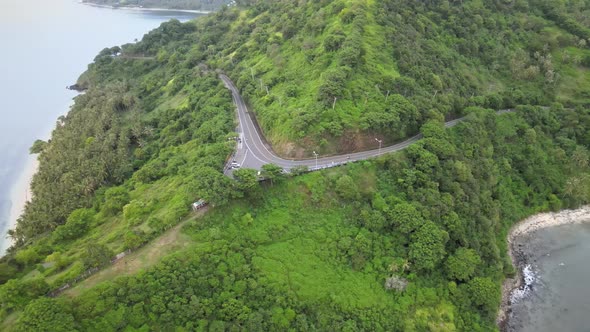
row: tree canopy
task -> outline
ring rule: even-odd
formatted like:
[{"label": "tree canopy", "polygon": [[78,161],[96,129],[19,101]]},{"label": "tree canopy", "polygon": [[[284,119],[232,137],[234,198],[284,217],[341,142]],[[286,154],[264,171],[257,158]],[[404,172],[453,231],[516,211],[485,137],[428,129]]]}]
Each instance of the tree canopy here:
[{"label": "tree canopy", "polygon": [[[33,197],[11,234],[16,243],[0,261],[0,315],[9,330],[327,330],[413,331],[434,330],[494,331],[502,278],[513,273],[504,236],[512,223],[534,213],[578,206],[590,201],[589,144],[590,109],[584,70],[588,67],[587,26],[590,8],[581,2],[517,1],[513,3],[472,1],[265,1],[251,0],[191,22],[168,21],[137,43],[105,48],[77,81],[87,92],[77,97],[70,112],[58,120],[50,141],[33,144],[41,165],[32,182]],[[235,111],[231,96],[218,77],[219,71],[228,74],[242,91],[268,140],[278,152],[306,158],[315,150],[323,155],[376,148],[375,137],[387,144],[421,133],[424,138],[400,152],[321,171],[292,169],[289,176],[277,165],[265,165],[262,170],[234,170],[235,180],[223,175],[223,167],[234,149]],[[134,263],[102,272],[86,282],[83,278],[109,264],[116,254],[146,246]],[[190,205],[201,198],[212,204],[206,213],[191,213]],[[442,122],[465,114],[465,120],[446,130]],[[46,299],[67,284],[68,296]],[[497,109],[512,107],[514,112],[496,114]],[[111,270],[122,276],[111,279]]]}]

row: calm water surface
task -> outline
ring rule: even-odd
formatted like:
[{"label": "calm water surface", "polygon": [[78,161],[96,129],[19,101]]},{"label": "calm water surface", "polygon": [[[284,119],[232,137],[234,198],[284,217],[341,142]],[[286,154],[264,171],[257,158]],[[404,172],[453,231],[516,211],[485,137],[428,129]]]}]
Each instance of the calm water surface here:
[{"label": "calm water surface", "polygon": [[534,284],[532,292],[513,307],[513,316],[510,320],[511,331],[526,332],[552,332],[559,331],[586,332],[590,331],[590,287],[588,283],[590,279],[590,223],[568,225],[544,229],[535,232],[528,241],[533,253],[532,265],[537,274],[537,279]]},{"label": "calm water surface", "polygon": [[67,112],[75,93],[64,89],[68,85],[72,85],[99,51],[106,47],[132,42],[170,18],[176,18],[185,21],[197,15],[177,12],[147,12],[98,8],[83,5],[71,0],[0,0],[0,188],[0,256],[8,244],[5,235],[13,217],[9,216],[11,207],[24,199],[25,191],[14,186],[22,187],[24,183],[18,183],[30,161],[28,149],[36,138],[47,139],[54,126],[57,117]]}]

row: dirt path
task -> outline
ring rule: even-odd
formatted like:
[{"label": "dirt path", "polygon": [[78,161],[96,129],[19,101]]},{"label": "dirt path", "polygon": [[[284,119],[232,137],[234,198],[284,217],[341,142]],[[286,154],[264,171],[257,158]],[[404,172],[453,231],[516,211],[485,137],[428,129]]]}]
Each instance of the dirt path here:
[{"label": "dirt path", "polygon": [[181,250],[189,246],[192,242],[191,238],[181,232],[182,227],[191,221],[199,218],[207,212],[208,208],[204,208],[189,218],[183,221],[146,245],[86,279],[61,294],[71,297],[76,297],[83,291],[91,288],[104,281],[113,279],[120,276],[127,276],[135,274],[158,263],[161,259],[170,254]]}]

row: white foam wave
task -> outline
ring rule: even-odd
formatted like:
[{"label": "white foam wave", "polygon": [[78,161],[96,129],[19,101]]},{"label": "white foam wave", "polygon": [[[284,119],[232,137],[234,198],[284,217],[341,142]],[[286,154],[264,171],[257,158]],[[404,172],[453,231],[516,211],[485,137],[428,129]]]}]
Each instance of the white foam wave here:
[{"label": "white foam wave", "polygon": [[510,298],[512,303],[516,303],[526,297],[531,291],[533,286],[538,279],[537,273],[529,263],[523,269],[522,274],[524,283],[518,288],[513,291]]}]

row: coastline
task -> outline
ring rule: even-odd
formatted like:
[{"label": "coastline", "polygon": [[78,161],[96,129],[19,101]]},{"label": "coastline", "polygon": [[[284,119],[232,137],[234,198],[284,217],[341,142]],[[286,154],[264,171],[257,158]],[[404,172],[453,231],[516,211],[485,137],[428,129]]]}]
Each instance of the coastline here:
[{"label": "coastline", "polygon": [[564,210],[557,212],[551,212],[536,214],[518,222],[512,226],[507,236],[508,254],[515,269],[516,273],[514,277],[505,279],[502,286],[502,296],[500,308],[497,317],[497,325],[501,331],[507,331],[509,318],[511,311],[511,306],[514,295],[523,296],[527,292],[534,277],[527,262],[525,248],[521,248],[522,243],[519,243],[519,239],[538,230],[558,226],[590,222],[590,205],[586,205],[577,209],[569,210]]},{"label": "coastline", "polygon": [[[29,155],[28,159],[23,169],[16,182],[13,186],[10,193],[11,206],[9,214],[9,218],[6,227],[1,232],[6,236],[8,231],[14,229],[18,219],[22,213],[27,202],[31,200],[32,196],[31,187],[31,182],[33,177],[37,172],[39,164],[37,157],[39,155]],[[6,251],[13,243],[9,237],[5,237],[1,243],[0,250],[0,257],[5,255]]]},{"label": "coastline", "polygon": [[[10,196],[11,205],[8,217],[8,221],[4,228],[0,230],[3,237],[6,237],[0,243],[0,258],[6,254],[6,250],[13,245],[13,241],[8,236],[8,231],[13,230],[16,226],[18,219],[24,211],[25,204],[32,199],[33,195],[31,188],[31,183],[35,174],[38,172],[39,166],[39,154],[29,154],[21,172],[18,176],[17,180],[11,188],[9,198]],[[46,134],[42,136],[45,141],[51,140],[52,132],[56,127],[48,127]],[[75,103],[75,95],[66,107],[68,111],[62,114],[67,115]],[[80,91],[77,95],[84,93]]]},{"label": "coastline", "polygon": [[79,3],[85,5],[93,7],[109,9],[118,9],[138,11],[142,11],[165,12],[178,12],[194,14],[209,14],[213,12],[211,11],[198,10],[178,9],[159,8],[147,7],[123,6],[117,7],[109,5],[105,5],[88,2],[84,2],[80,1]]}]

